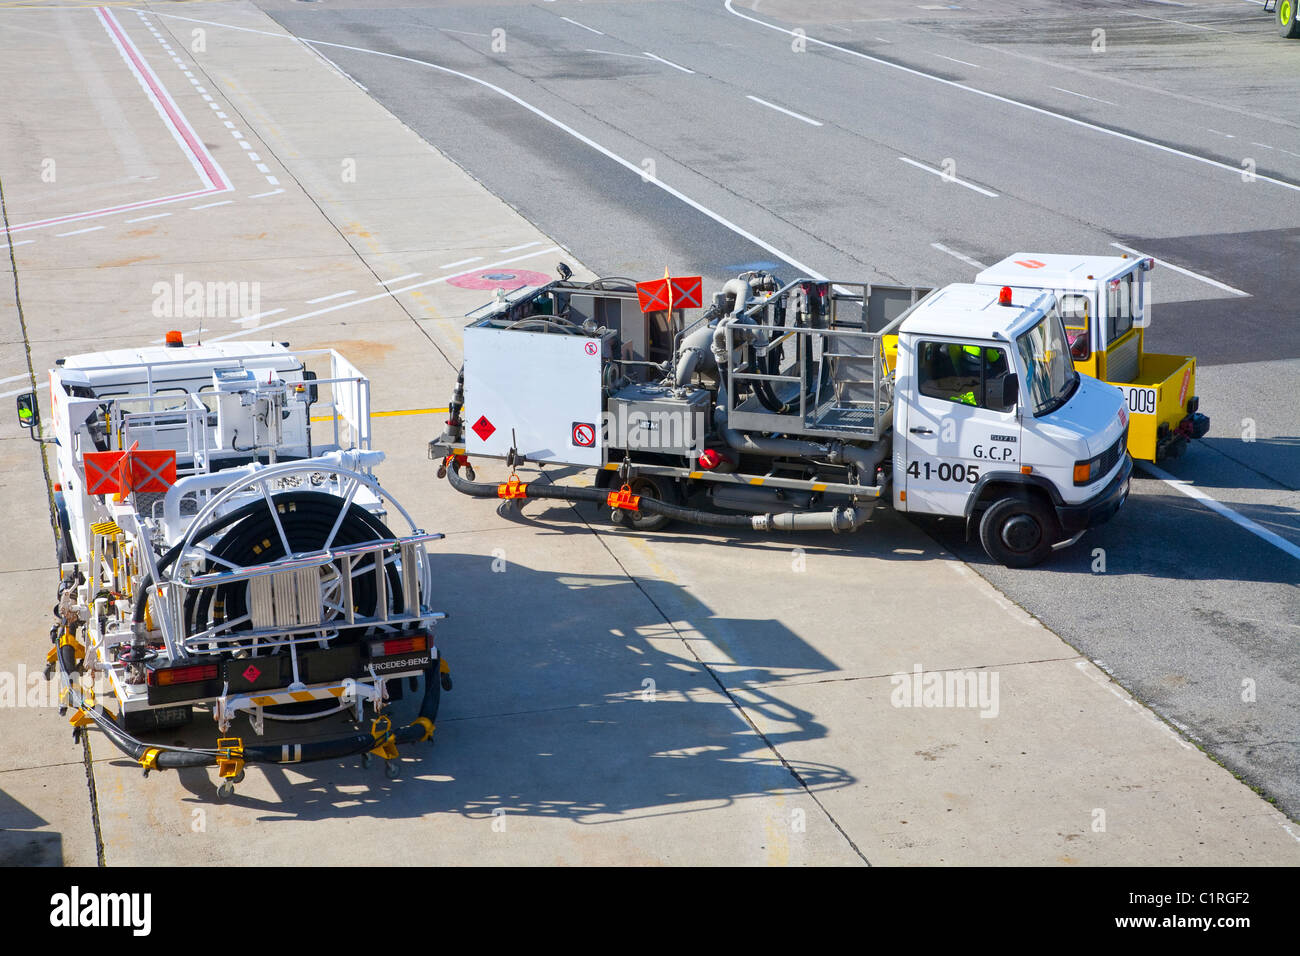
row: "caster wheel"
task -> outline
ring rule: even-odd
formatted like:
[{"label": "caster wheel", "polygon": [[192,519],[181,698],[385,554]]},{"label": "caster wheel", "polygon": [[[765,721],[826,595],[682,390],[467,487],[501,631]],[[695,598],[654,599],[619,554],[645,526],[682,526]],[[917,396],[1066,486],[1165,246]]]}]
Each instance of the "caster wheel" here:
[{"label": "caster wheel", "polygon": [[362,755],[362,768],[369,768],[373,760],[372,754],[368,752]]},{"label": "caster wheel", "polygon": [[235,792],[235,783],[231,780],[227,779],[222,782],[217,791],[219,798],[224,799],[230,798]]},{"label": "caster wheel", "polygon": [[396,779],[398,776],[400,771],[400,767],[398,763],[394,761],[387,761],[385,767],[385,776],[389,779]]}]

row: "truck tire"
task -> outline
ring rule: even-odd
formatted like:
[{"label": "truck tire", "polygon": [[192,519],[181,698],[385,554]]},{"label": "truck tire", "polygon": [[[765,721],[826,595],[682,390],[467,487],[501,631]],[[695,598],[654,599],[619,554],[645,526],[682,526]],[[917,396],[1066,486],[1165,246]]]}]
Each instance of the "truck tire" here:
[{"label": "truck tire", "polygon": [[1052,513],[1040,499],[1030,496],[1008,496],[998,500],[984,512],[979,527],[981,543],[989,557],[1007,567],[1024,568],[1038,565],[1049,556],[1058,535],[1057,521]]},{"label": "truck tire", "polygon": [[1285,38],[1300,38],[1300,16],[1297,16],[1297,0],[1278,0],[1277,9],[1277,20],[1280,35]]}]

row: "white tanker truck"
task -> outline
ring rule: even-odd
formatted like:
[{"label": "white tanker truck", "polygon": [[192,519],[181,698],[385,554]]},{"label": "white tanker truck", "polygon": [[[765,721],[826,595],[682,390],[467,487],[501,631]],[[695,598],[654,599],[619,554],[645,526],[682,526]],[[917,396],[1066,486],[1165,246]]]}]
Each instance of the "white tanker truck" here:
[{"label": "white tanker truck", "polygon": [[[424,532],[373,476],[384,453],[371,449],[369,382],[335,351],[292,352],[284,343],[185,346],[173,331],[166,345],[78,355],[61,359],[50,373],[50,415],[58,478],[53,498],[60,577],[46,676],[58,671],[76,737],[93,724],[148,772],[155,769],[216,765],[225,797],[243,776],[245,763],[293,763],[358,754],[381,756],[394,776],[398,743],[431,740],[441,690],[450,688],[449,669],[436,648],[428,544],[442,536]],[[209,710],[220,734],[214,747],[160,746],[141,738],[191,722],[198,708]],[[339,740],[302,740],[294,730],[300,723],[341,711],[371,722]],[[423,685],[418,717],[404,726],[392,727],[387,705]],[[40,433],[36,393],[18,396],[19,423]],[[245,745],[233,726],[262,737],[269,721],[281,723],[274,742]]]}]

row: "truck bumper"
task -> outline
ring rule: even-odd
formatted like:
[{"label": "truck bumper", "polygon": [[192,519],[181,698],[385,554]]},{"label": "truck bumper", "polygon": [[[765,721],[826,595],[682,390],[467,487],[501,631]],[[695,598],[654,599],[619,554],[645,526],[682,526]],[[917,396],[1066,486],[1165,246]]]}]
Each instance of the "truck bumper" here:
[{"label": "truck bumper", "polygon": [[1106,522],[1118,511],[1128,496],[1133,464],[1133,458],[1127,453],[1115,476],[1097,495],[1077,505],[1056,505],[1055,510],[1062,529],[1069,534],[1074,534]]}]

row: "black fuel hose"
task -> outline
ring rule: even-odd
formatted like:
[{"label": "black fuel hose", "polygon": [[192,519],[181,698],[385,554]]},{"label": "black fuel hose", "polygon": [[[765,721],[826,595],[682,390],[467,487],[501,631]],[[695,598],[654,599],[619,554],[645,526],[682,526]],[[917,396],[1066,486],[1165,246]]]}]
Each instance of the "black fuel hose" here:
[{"label": "black fuel hose", "polygon": [[[851,508],[838,508],[823,512],[790,512],[746,515],[712,512],[678,506],[651,497],[641,496],[638,502],[638,510],[650,514],[661,515],[677,521],[708,527],[770,531],[830,531],[838,533],[856,530],[869,517],[870,511]],[[524,498],[607,503],[609,493],[601,489],[527,483],[524,487]],[[472,482],[459,476],[460,463],[454,460],[448,466],[447,479],[456,490],[471,497],[499,498],[498,485]]]}]

